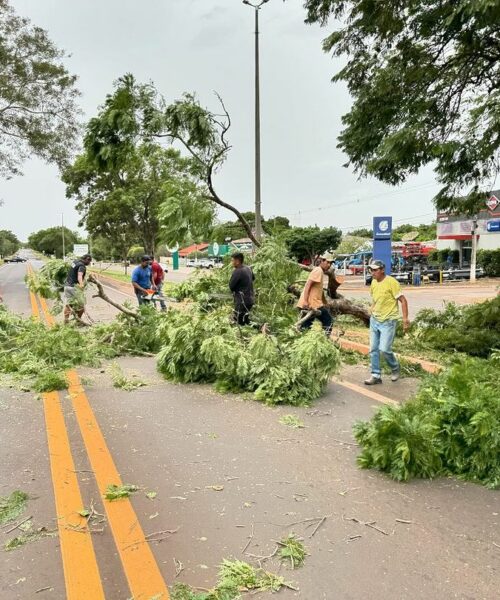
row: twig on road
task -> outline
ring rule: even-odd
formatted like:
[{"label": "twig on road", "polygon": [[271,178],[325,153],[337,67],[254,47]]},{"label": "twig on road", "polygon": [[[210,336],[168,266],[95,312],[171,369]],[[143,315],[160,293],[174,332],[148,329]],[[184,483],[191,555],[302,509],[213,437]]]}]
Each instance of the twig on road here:
[{"label": "twig on road", "polygon": [[174,557],[173,559],[175,568],[175,577],[177,578],[184,569],[183,563],[179,560]]},{"label": "twig on road", "polygon": [[6,531],[3,533],[7,534],[10,533],[16,529],[20,527],[20,525],[21,525],[30,520],[34,517],[30,516],[29,516]]},{"label": "twig on road", "polygon": [[328,516],[324,516],[319,522],[316,526],[313,531],[310,535],[309,538],[312,538],[317,532],[326,520]]},{"label": "twig on road", "polygon": [[254,525],[252,522],[252,529],[247,543],[242,551],[242,554],[244,554],[250,545],[253,539],[254,535]]}]

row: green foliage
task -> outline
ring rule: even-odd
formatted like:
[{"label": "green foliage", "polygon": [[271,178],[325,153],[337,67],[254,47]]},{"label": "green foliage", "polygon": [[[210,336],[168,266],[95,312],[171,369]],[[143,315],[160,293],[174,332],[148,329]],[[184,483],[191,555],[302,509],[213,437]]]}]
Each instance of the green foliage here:
[{"label": "green foliage", "polygon": [[231,561],[224,559],[220,567],[217,586],[206,592],[197,592],[190,586],[180,583],[175,584],[171,591],[171,600],[241,600],[241,592],[262,592],[266,591],[277,592],[284,586],[289,586],[282,577],[261,568],[257,569],[247,563],[237,560]]},{"label": "green foliage", "polygon": [[254,392],[255,398],[270,404],[284,403],[299,406],[307,405],[321,395],[329,378],[339,368],[340,358],[338,350],[325,336],[322,330],[312,330],[302,335],[293,336],[288,340],[258,333],[252,328],[240,329],[231,325],[227,309],[221,309],[208,313],[194,309],[187,311],[172,311],[162,323],[159,334],[163,348],[158,355],[158,367],[167,379],[182,382],[214,382],[220,391],[243,391]]},{"label": "green foliage", "polygon": [[445,309],[441,311],[436,311],[432,309],[422,309],[417,315],[412,326],[413,335],[435,349],[449,352],[453,350],[474,356],[487,357],[493,351],[500,348],[500,295],[495,298],[478,304],[466,305],[457,305],[453,303],[446,303]]},{"label": "green foliage", "polygon": [[34,391],[40,393],[53,391],[67,389],[67,381],[64,373],[49,371],[42,372],[35,378],[32,388]]},{"label": "green foliage", "polygon": [[46,31],[31,24],[28,19],[18,16],[7,0],[0,0],[0,46],[1,66],[0,89],[0,175],[7,177],[19,174],[22,162],[32,155],[61,166],[66,159],[77,136],[78,128],[75,119],[78,112],[75,101],[78,93],[75,88],[76,76],[70,75],[62,63],[66,53],[59,50],[49,38]]},{"label": "green foliage", "polygon": [[500,124],[499,61],[500,45],[497,28],[500,17],[500,2],[489,0],[477,0],[473,2],[442,2],[438,0],[417,3],[407,0],[398,4],[329,0],[306,0],[307,22],[326,25],[330,16],[336,28],[324,41],[324,50],[337,57],[347,57],[333,81],[345,81],[353,100],[352,108],[343,118],[345,128],[339,138],[339,147],[349,156],[349,162],[360,175],[376,176],[381,181],[397,185],[429,163],[433,165],[443,187],[435,199],[439,208],[471,212],[484,203],[485,194],[498,172],[499,156],[497,133]]},{"label": "green foliage", "polygon": [[28,494],[20,490],[15,490],[8,496],[4,497],[0,497],[0,525],[14,521],[24,512],[29,498]]},{"label": "green foliage", "polygon": [[111,365],[111,376],[113,383],[113,387],[127,391],[132,391],[146,385],[145,382],[137,378],[130,378],[126,376],[121,368],[116,362]]},{"label": "green foliage", "polygon": [[415,397],[400,407],[385,406],[377,412],[371,421],[357,423],[354,428],[355,436],[362,449],[357,462],[362,468],[375,468],[386,472],[394,479],[404,481],[414,477],[432,478],[442,475],[450,475],[481,483],[491,488],[500,488],[500,405],[498,401],[498,369],[500,365],[500,353],[496,351],[488,361],[470,358],[459,359],[451,368],[436,376],[431,376],[424,381]]},{"label": "green foliage", "polygon": [[330,227],[321,229],[317,226],[313,227],[296,227],[287,231],[285,235],[285,240],[291,255],[299,261],[306,259],[313,261],[316,256],[323,252],[336,249],[340,242],[342,237],[342,231],[334,227]]},{"label": "green foliage", "polygon": [[138,486],[129,484],[115,485],[117,484],[109,484],[106,489],[104,496],[105,499],[109,501],[113,501],[124,498],[128,498],[132,493],[136,492],[140,489]]},{"label": "green foliage", "polygon": [[241,328],[233,326],[230,321],[231,305],[227,287],[231,271],[228,267],[195,278],[179,285],[176,292],[180,298],[189,298],[196,301],[182,311],[172,311],[166,315],[158,329],[162,348],[158,356],[158,367],[167,379],[182,382],[213,382],[219,391],[240,391],[253,392],[256,399],[271,404],[283,403],[299,406],[306,405],[321,395],[330,376],[339,369],[340,353],[319,328],[300,335],[291,328],[297,317],[293,298],[287,291],[288,284],[297,280],[301,272],[299,266],[288,258],[284,245],[268,239],[256,254],[251,265],[255,275],[256,302],[251,317],[258,323],[267,323],[273,335],[262,334],[252,327]]},{"label": "green foliage", "polygon": [[57,259],[53,259],[46,262],[38,271],[34,271],[27,276],[26,280],[29,290],[35,294],[39,294],[42,297],[48,299],[58,299],[64,287],[70,266],[69,262]]},{"label": "green foliage", "polygon": [[[63,240],[61,227],[52,227],[47,229],[43,229],[33,233],[28,238],[28,246],[34,250],[46,255],[54,255],[58,258],[63,258]],[[64,232],[65,250],[67,254],[71,252],[74,244],[81,241],[78,233],[72,231],[64,226]]]},{"label": "green foliage", "polygon": [[279,553],[281,560],[285,562],[290,561],[290,565],[292,569],[302,566],[307,555],[306,549],[301,541],[297,538],[295,534],[291,533],[286,537],[282,539],[279,543],[281,547]]},{"label": "green foliage", "polygon": [[478,266],[483,267],[486,275],[492,277],[500,277],[500,249],[492,250],[485,250],[483,249],[478,251],[477,256],[477,262]]},{"label": "green foliage", "polygon": [[287,415],[282,416],[279,420],[280,423],[287,426],[295,429],[304,428],[304,423],[295,415],[291,414],[287,414]]},{"label": "green foliage", "polygon": [[13,254],[20,248],[21,244],[16,235],[8,230],[0,230],[0,258],[2,258]]}]

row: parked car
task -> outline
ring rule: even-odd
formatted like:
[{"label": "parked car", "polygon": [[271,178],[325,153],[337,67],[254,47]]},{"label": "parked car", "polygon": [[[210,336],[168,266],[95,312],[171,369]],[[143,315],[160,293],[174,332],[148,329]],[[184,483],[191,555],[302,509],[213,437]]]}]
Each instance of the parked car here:
[{"label": "parked car", "polygon": [[186,262],[186,267],[197,267],[199,266],[197,261],[195,260],[197,259],[187,259]]},{"label": "parked car", "polygon": [[198,264],[199,267],[201,268],[205,268],[210,269],[214,268],[215,264],[215,263],[213,260],[209,259],[201,259]]},{"label": "parked car", "polygon": [[13,257],[5,258],[4,261],[6,263],[22,263],[27,262],[27,259],[24,258],[19,256],[15,256]]}]

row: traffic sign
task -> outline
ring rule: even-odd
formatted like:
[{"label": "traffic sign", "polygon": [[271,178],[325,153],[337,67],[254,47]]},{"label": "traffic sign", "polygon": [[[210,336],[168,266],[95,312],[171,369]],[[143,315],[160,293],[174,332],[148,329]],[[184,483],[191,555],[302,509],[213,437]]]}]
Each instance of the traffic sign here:
[{"label": "traffic sign", "polygon": [[77,256],[81,256],[89,253],[89,248],[88,244],[74,244],[73,249],[73,254]]},{"label": "traffic sign", "polygon": [[490,211],[494,211],[500,203],[500,201],[495,195],[491,195],[489,199],[486,201],[486,205]]}]

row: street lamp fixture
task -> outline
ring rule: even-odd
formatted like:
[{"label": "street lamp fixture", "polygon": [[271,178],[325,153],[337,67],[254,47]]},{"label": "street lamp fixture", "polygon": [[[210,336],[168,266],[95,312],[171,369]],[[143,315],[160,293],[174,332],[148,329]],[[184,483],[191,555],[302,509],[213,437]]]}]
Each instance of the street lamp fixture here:
[{"label": "street lamp fixture", "polygon": [[254,4],[248,0],[243,0],[243,4],[247,5],[254,9],[255,13],[255,237],[259,242],[262,237],[261,195],[261,179],[260,156],[260,81],[259,48],[259,11],[263,5],[270,0],[262,0]]}]

